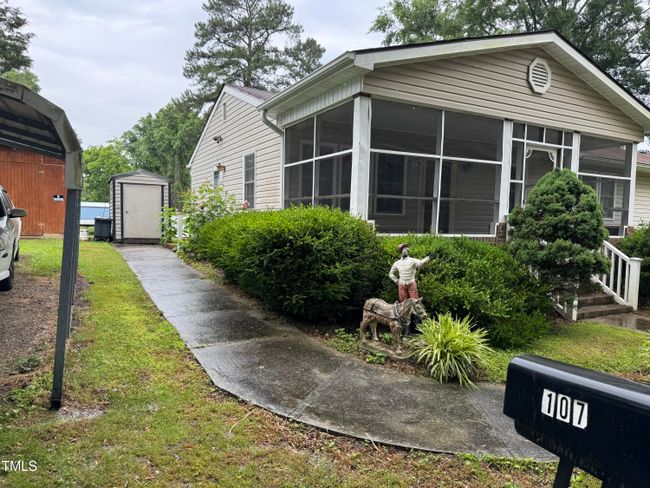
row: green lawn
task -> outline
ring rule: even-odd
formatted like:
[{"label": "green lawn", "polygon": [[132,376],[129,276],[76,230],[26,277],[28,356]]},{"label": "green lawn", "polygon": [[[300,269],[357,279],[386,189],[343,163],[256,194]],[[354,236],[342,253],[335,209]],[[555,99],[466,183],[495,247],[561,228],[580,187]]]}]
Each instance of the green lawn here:
[{"label": "green lawn", "polygon": [[[0,403],[0,459],[35,461],[39,468],[31,473],[0,472],[0,486],[113,486],[340,487],[435,486],[458,487],[528,487],[551,486],[553,466],[532,462],[421,453],[383,447],[329,435],[280,418],[217,391],[169,323],[163,319],[117,251],[106,243],[82,242],[79,270],[90,285],[85,292],[86,307],[77,309],[80,325],[73,335],[66,362],[66,408],[95,415],[67,420],[47,410],[50,375],[43,372],[27,388],[12,393]],[[54,274],[60,258],[60,241],[23,241],[23,257],[17,273]],[[572,486],[600,486],[595,481],[578,474]]]},{"label": "green lawn", "polygon": [[650,365],[641,353],[644,343],[650,340],[650,334],[596,323],[579,322],[579,323],[557,325],[549,335],[538,340],[528,348],[519,350],[496,350],[488,355],[484,371],[487,379],[491,381],[505,381],[507,366],[511,359],[522,354],[533,354],[604,372],[622,375],[639,380],[649,381]]}]

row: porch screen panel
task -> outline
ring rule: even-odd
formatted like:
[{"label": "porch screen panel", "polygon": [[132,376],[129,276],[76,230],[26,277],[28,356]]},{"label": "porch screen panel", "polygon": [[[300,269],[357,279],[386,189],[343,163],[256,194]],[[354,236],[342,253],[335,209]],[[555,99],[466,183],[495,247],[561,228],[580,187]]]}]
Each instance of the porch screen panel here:
[{"label": "porch screen panel", "polygon": [[632,149],[631,145],[583,135],[580,144],[580,151],[579,172],[601,175],[607,175],[625,177],[629,177],[631,170],[631,153]]},{"label": "porch screen panel", "polygon": [[352,158],[350,153],[342,156],[318,160],[316,163],[316,172],[315,181],[316,185],[315,198],[316,205],[323,205],[341,209],[345,211],[349,211],[350,201],[351,175],[351,168]]},{"label": "porch screen panel", "polygon": [[445,111],[445,123],[444,146],[443,152],[444,156],[495,161],[501,161],[503,121],[481,116]]},{"label": "porch screen panel", "polygon": [[284,181],[284,204],[285,208],[294,205],[312,205],[313,185],[313,162],[310,162],[302,164],[296,165],[285,168]]},{"label": "porch screen panel", "polygon": [[592,187],[596,192],[604,210],[603,222],[609,233],[614,236],[622,236],[629,219],[629,199],[631,180],[631,170],[632,144],[628,144],[589,136],[582,134],[580,142],[579,164],[578,177]]},{"label": "porch screen panel", "polygon": [[624,235],[624,228],[627,224],[628,220],[628,206],[630,186],[630,180],[616,179],[604,177],[596,177],[580,175],[579,178],[594,189],[603,208],[603,222],[609,233],[614,236],[619,236]]},{"label": "porch screen panel", "polygon": [[316,136],[317,140],[316,149],[316,157],[352,149],[353,104],[350,102],[316,116]]},{"label": "porch screen panel", "polygon": [[369,218],[374,221],[378,231],[388,233],[403,233],[407,232],[426,233],[431,232],[435,225],[436,200],[434,193],[436,186],[437,160],[428,158],[390,154],[373,153],[371,158],[370,175]]},{"label": "porch screen panel", "polygon": [[441,110],[406,104],[373,99],[372,104],[371,139],[371,148],[373,149],[425,154],[439,154],[439,135],[441,123]]},{"label": "porch screen panel", "polygon": [[353,102],[347,102],[285,129],[284,208],[294,205],[326,205],[349,211],[350,199],[351,164],[353,121]]},{"label": "porch screen panel", "polygon": [[501,168],[497,165],[469,162],[449,161],[445,160],[442,165],[440,203],[440,212],[438,228],[440,234],[494,234],[498,216],[499,193]]},{"label": "porch screen panel", "polygon": [[314,122],[313,117],[287,128],[285,132],[285,163],[291,163],[313,158],[314,142]]}]

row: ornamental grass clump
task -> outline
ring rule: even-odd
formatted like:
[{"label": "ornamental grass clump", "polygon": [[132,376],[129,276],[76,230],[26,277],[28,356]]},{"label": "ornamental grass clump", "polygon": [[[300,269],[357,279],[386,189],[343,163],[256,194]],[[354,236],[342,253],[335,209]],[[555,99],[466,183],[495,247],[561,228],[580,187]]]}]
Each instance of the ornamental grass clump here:
[{"label": "ornamental grass clump", "polygon": [[418,362],[424,362],[432,377],[440,383],[456,378],[461,386],[476,388],[471,379],[476,375],[478,367],[483,363],[485,354],[492,351],[488,345],[487,332],[482,329],[472,329],[473,324],[469,315],[461,320],[454,319],[450,313],[437,315],[437,319],[428,319],[419,324],[417,328],[422,334],[420,339],[415,344],[416,355]]}]

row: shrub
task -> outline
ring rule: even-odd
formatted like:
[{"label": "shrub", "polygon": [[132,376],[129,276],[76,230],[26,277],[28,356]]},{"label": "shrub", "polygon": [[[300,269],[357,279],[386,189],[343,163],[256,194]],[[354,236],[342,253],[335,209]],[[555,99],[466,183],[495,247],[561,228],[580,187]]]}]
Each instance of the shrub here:
[{"label": "shrub", "polygon": [[643,259],[641,266],[641,271],[639,289],[639,304],[643,306],[650,304],[650,228],[647,224],[643,224],[636,229],[633,233],[619,241],[618,246],[621,251],[631,257],[639,257]]},{"label": "shrub", "polygon": [[581,285],[587,283],[593,274],[606,272],[608,268],[608,260],[597,251],[608,234],[603,224],[603,209],[594,190],[568,169],[558,169],[544,175],[530,192],[526,206],[515,208],[509,217],[509,224],[512,226],[508,248],[516,258],[536,271],[543,282],[549,285],[554,294],[573,299]]},{"label": "shrub", "polygon": [[384,249],[384,262],[380,264],[384,286],[380,297],[391,302],[397,299],[396,287],[388,278],[387,274],[393,261],[398,258],[395,248],[399,242],[409,242],[412,256],[423,257],[433,252],[435,259],[420,269],[417,280],[420,295],[427,310],[439,314],[450,313],[455,316],[472,316],[478,324],[488,332],[492,345],[500,347],[522,347],[546,333],[548,326],[548,315],[552,310],[552,304],[548,297],[547,289],[522,265],[500,246],[467,238],[450,238],[427,235],[413,235],[397,237],[382,237],[381,241]]},{"label": "shrub", "polygon": [[242,212],[227,216],[204,226],[198,234],[196,249],[199,257],[207,258],[217,267],[223,269],[226,278],[238,284],[243,290],[260,299],[270,307],[288,316],[300,319],[330,319],[340,316],[350,307],[360,308],[365,299],[375,295],[383,271],[378,263],[382,263],[382,251],[373,229],[364,221],[339,210],[322,207],[293,207],[282,211]]},{"label": "shrub", "polygon": [[199,230],[206,224],[236,212],[239,208],[236,201],[235,197],[225,192],[221,186],[215,188],[210,184],[206,182],[199,186],[197,190],[184,193],[181,198],[182,203],[183,225],[184,233],[187,237],[181,241],[181,250],[195,253]]},{"label": "shrub", "polygon": [[178,211],[172,207],[163,207],[161,214],[161,244],[175,243],[177,239],[177,231],[176,220],[178,217]]},{"label": "shrub", "polygon": [[478,366],[483,363],[485,354],[491,351],[487,344],[487,332],[482,329],[472,329],[471,319],[467,316],[461,320],[455,320],[450,313],[438,315],[437,319],[428,319],[418,325],[417,329],[422,333],[421,338],[414,343],[418,362],[424,362],[432,377],[441,383],[457,378],[461,386],[475,387],[471,379],[475,374]]}]

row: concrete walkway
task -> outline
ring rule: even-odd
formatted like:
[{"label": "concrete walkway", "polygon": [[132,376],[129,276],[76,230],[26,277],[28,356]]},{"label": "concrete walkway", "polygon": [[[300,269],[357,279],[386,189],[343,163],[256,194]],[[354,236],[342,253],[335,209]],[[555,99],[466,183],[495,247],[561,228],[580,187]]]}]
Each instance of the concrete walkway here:
[{"label": "concrete walkway", "polygon": [[223,288],[201,277],[199,273],[186,265],[171,251],[156,246],[123,246],[119,249],[156,305],[181,336],[217,387],[280,415],[326,430],[383,443],[432,451],[484,453],[513,457],[530,457],[542,460],[554,459],[550,454],[517,435],[512,421],[501,414],[504,388],[496,385],[484,386],[473,392],[454,385],[441,385],[429,379],[407,375],[370,365],[337,352],[289,325],[267,321],[240,303]]}]

